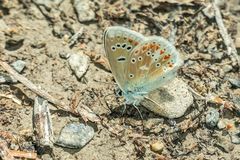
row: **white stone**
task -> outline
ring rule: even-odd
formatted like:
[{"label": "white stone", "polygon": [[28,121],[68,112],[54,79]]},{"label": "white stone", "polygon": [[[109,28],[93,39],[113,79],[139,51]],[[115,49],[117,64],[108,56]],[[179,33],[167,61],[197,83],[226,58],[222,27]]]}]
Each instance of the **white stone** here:
[{"label": "white stone", "polygon": [[93,9],[94,7],[94,3],[90,1],[86,0],[74,0],[74,3],[73,4],[76,11],[78,15],[78,18],[80,22],[85,22],[95,20],[95,13]]},{"label": "white stone", "polygon": [[80,53],[78,54],[72,54],[68,60],[69,64],[71,68],[74,72],[78,79],[82,79],[81,78],[86,72],[88,68],[89,64],[89,57],[83,54],[84,53]]},{"label": "white stone", "polygon": [[193,102],[193,98],[192,94],[188,89],[188,87],[186,83],[181,80],[177,78],[175,78],[167,84],[166,84],[162,87],[149,93],[148,97],[153,101],[145,99],[140,103],[145,107],[155,113],[168,118],[177,118],[183,116],[186,110],[190,107]]}]

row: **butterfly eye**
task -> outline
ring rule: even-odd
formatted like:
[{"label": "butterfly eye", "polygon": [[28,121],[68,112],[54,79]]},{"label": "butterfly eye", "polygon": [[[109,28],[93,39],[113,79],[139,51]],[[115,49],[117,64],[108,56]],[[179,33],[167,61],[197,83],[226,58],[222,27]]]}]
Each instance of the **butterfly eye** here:
[{"label": "butterfly eye", "polygon": [[118,43],[116,44],[117,48],[120,48],[122,46]]},{"label": "butterfly eye", "polygon": [[155,62],[159,60],[157,59],[156,57],[154,60]]},{"label": "butterfly eye", "polygon": [[160,67],[160,63],[158,63],[157,62],[156,67]]},{"label": "butterfly eye", "polygon": [[117,47],[113,46],[111,47],[112,51],[115,51],[117,49],[115,48]]},{"label": "butterfly eye", "polygon": [[126,46],[126,43],[123,43],[122,46],[123,50]]},{"label": "butterfly eye", "polygon": [[148,56],[152,55],[151,54],[151,52],[149,51],[145,54]]},{"label": "butterfly eye", "polygon": [[133,78],[135,76],[133,74],[129,74],[129,78]]},{"label": "butterfly eye", "polygon": [[152,54],[151,57],[154,57],[154,54]]},{"label": "butterfly eye", "polygon": [[135,63],[136,61],[135,57],[134,59],[133,57],[131,60],[132,63]]},{"label": "butterfly eye", "polygon": [[142,61],[142,57],[140,55],[138,58],[138,61]]},{"label": "butterfly eye", "polygon": [[130,46],[127,46],[127,49],[128,51],[132,49],[132,46],[128,45]]}]

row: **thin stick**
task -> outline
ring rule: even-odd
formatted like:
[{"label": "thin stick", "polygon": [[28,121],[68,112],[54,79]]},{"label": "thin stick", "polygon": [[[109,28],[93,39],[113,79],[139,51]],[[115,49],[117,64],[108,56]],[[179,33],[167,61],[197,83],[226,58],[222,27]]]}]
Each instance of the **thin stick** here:
[{"label": "thin stick", "polygon": [[7,143],[3,140],[0,139],[0,158],[4,160],[14,160],[14,158],[12,154],[11,154],[9,149],[8,148]]},{"label": "thin stick", "polygon": [[64,110],[67,111],[69,111],[69,107],[68,109],[67,105],[60,101],[56,99],[49,94],[43,90],[39,88],[26,78],[21,75],[15,71],[12,67],[5,62],[0,60],[0,65],[9,73],[16,79],[27,87],[35,93],[40,96],[59,107]]},{"label": "thin stick", "polygon": [[231,38],[228,33],[227,30],[224,25],[220,10],[218,6],[217,5],[217,0],[214,0],[213,5],[213,7],[214,9],[216,22],[219,28],[220,33],[222,37],[227,48],[227,54],[229,55],[233,54],[233,55],[237,61],[239,67],[240,65],[240,59],[237,53],[237,51],[232,39]]},{"label": "thin stick", "polygon": [[22,158],[31,159],[39,159],[37,157],[37,153],[31,152],[20,151],[14,150],[9,150],[10,154],[14,157]]}]

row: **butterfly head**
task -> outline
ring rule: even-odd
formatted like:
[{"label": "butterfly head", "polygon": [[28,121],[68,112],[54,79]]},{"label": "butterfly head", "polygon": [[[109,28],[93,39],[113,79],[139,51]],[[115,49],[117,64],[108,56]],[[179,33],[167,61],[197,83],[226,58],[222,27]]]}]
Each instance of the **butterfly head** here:
[{"label": "butterfly head", "polygon": [[123,97],[125,98],[126,102],[126,104],[132,104],[137,105],[145,98],[143,97],[147,95],[147,92],[137,91],[125,91],[127,92],[123,92]]}]

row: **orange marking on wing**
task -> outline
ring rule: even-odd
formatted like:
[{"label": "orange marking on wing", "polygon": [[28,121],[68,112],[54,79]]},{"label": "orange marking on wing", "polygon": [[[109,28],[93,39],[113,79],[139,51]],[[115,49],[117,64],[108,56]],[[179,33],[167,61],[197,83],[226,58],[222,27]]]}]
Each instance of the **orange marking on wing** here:
[{"label": "orange marking on wing", "polygon": [[160,55],[164,54],[165,51],[164,50],[160,50]]},{"label": "orange marking on wing", "polygon": [[157,51],[160,47],[161,46],[156,45],[156,49]]},{"label": "orange marking on wing", "polygon": [[136,41],[134,43],[135,47],[136,46],[140,43]]},{"label": "orange marking on wing", "polygon": [[128,40],[130,44],[131,42],[132,44],[133,40],[129,38]]},{"label": "orange marking on wing", "polygon": [[135,57],[136,56],[140,54],[138,53],[141,51],[137,50],[134,52]]},{"label": "orange marking on wing", "polygon": [[169,63],[171,62],[168,63],[170,68],[174,67],[173,66],[173,63]]},{"label": "orange marking on wing", "polygon": [[145,45],[143,47],[143,51],[145,51],[148,47],[149,46]]},{"label": "orange marking on wing", "polygon": [[172,56],[170,55],[165,55],[163,59],[166,60],[167,60]]},{"label": "orange marking on wing", "polygon": [[153,44],[151,44],[151,49],[154,51],[158,50],[157,49],[157,45]]}]

